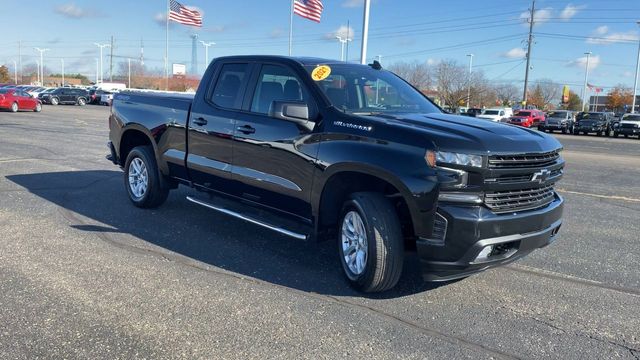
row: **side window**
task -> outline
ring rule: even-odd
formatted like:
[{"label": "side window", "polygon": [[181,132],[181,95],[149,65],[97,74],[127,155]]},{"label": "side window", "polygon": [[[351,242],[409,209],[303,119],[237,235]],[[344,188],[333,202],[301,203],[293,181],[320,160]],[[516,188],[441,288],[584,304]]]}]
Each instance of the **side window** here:
[{"label": "side window", "polygon": [[252,112],[267,114],[273,101],[276,100],[289,100],[300,101],[309,99],[299,80],[289,69],[280,66],[270,65],[263,65],[253,97],[251,108]]},{"label": "side window", "polygon": [[241,85],[246,75],[248,64],[224,64],[218,76],[218,79],[211,97],[210,100],[215,104],[223,108],[240,109],[242,101],[242,96],[240,92]]}]

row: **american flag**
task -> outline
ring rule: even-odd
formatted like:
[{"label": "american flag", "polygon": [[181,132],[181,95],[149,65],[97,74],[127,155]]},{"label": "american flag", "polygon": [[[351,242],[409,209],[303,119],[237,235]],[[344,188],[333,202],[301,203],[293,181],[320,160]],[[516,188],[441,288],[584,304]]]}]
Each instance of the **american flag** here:
[{"label": "american flag", "polygon": [[587,83],[587,87],[591,90],[596,91],[594,92],[598,93],[603,91],[603,88]]},{"label": "american flag", "polygon": [[302,17],[319,23],[323,9],[323,5],[321,0],[294,0],[294,13]]},{"label": "american flag", "polygon": [[170,0],[170,4],[169,19],[182,24],[191,26],[202,27],[202,16],[200,12],[186,8],[186,7],[174,0]]}]

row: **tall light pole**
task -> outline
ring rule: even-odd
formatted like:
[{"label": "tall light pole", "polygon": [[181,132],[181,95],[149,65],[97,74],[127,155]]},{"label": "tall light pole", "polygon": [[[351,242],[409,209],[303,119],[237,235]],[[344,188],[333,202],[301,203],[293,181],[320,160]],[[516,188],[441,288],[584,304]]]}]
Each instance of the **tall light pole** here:
[{"label": "tall light pole", "polygon": [[209,62],[208,51],[209,47],[216,44],[215,42],[205,42],[201,40],[200,39],[200,43],[205,47],[205,71],[209,64]]},{"label": "tall light pole", "polygon": [[33,48],[40,53],[40,85],[44,85],[44,67],[43,56],[44,52],[49,51],[51,50],[47,48],[43,49],[37,47]]},{"label": "tall light pole", "polygon": [[[638,76],[640,71],[640,39],[639,41],[638,56],[636,70],[634,81],[634,88],[631,113],[635,113],[635,109],[637,93]],[[640,25],[640,21],[637,21],[636,24]]]},{"label": "tall light pole", "polygon": [[128,88],[131,88],[131,58],[128,58]]},{"label": "tall light pole", "polygon": [[59,59],[61,60],[62,70],[62,86],[66,85],[65,84],[65,72],[64,63],[64,59]]},{"label": "tall light pole", "polygon": [[18,68],[17,63],[14,59],[13,63],[14,63],[15,82],[16,86],[18,83]]},{"label": "tall light pole", "polygon": [[40,63],[37,59],[36,61],[37,69],[37,83],[40,83]]},{"label": "tall light pole", "polygon": [[474,54],[467,54],[466,56],[470,57],[469,58],[469,63],[468,82],[467,100],[466,102],[467,110],[470,106],[470,97],[471,81],[472,67]]},{"label": "tall light pole", "polygon": [[106,47],[111,47],[111,45],[109,44],[104,44],[94,43],[94,45],[98,46],[100,49],[100,59],[99,64],[100,62],[99,69],[99,80],[96,81],[98,82],[103,82],[103,49]]},{"label": "tall light pole", "polygon": [[363,26],[361,50],[361,64],[366,64],[366,60],[368,40],[369,18],[371,0],[364,0]]},{"label": "tall light pole", "polygon": [[98,84],[99,80],[99,59],[96,58],[95,61],[96,59],[96,79],[95,84]]},{"label": "tall light pole", "polygon": [[345,51],[345,44],[346,46],[347,42],[352,41],[348,34],[349,30],[347,30],[347,36],[345,37],[338,35],[336,37],[340,43],[341,45],[341,55],[340,59],[341,61],[345,61],[345,55],[344,57]]},{"label": "tall light pole", "polygon": [[[582,91],[583,99],[582,109],[584,112],[585,105],[587,102],[586,103],[588,77],[589,71],[590,57],[592,54],[592,52],[586,52],[583,54],[587,55],[586,60],[585,76],[584,80],[583,93]],[[587,107],[587,111],[589,110]]]}]

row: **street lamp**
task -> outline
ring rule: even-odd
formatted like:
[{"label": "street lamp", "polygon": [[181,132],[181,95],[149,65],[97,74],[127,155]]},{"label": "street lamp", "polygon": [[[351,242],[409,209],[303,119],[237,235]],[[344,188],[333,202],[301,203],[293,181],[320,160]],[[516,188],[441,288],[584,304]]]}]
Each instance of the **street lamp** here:
[{"label": "street lamp", "polygon": [[[588,77],[589,71],[590,57],[592,54],[592,52],[586,52],[583,54],[587,55],[586,62],[585,74],[583,90],[583,99],[582,110],[584,111],[585,106],[586,102],[587,90]],[[587,111],[589,110],[587,107]]]},{"label": "street lamp", "polygon": [[345,61],[344,52],[345,46],[347,43],[348,42],[353,40],[348,36],[348,34],[349,30],[347,28],[347,36],[345,37],[341,37],[343,36],[336,35],[336,40],[337,38],[341,45],[341,58],[340,56],[341,61]]},{"label": "street lamp", "polygon": [[14,59],[13,63],[14,63],[15,82],[16,86],[18,83],[18,72],[17,63]]},{"label": "street lamp", "polygon": [[205,71],[209,64],[208,51],[208,49],[209,47],[216,44],[215,42],[205,42],[201,40],[200,39],[200,43],[205,47]]},{"label": "street lamp", "polygon": [[61,60],[62,70],[62,86],[66,85],[65,84],[65,74],[64,63],[64,59],[59,59]]},{"label": "street lamp", "polygon": [[94,45],[98,46],[100,49],[100,57],[99,74],[99,78],[100,78],[99,82],[103,82],[103,48],[112,46],[109,44],[104,44],[94,43]]},{"label": "street lamp", "polygon": [[49,51],[51,50],[47,48],[43,49],[36,47],[33,49],[37,51],[40,53],[40,63],[39,68],[40,66],[39,72],[40,70],[39,76],[40,80],[40,85],[44,85],[44,68],[43,57],[43,53],[47,51]]},{"label": "street lamp", "polygon": [[471,81],[472,67],[474,54],[467,54],[466,56],[470,57],[469,58],[469,63],[468,82],[467,100],[466,103],[467,109],[471,108],[470,107],[470,97]]},{"label": "street lamp", "polygon": [[[638,76],[640,71],[640,41],[639,39],[638,56],[636,70],[634,81],[634,88],[631,113],[635,113],[635,109],[637,93]],[[640,25],[640,21],[637,21],[636,24]]]}]

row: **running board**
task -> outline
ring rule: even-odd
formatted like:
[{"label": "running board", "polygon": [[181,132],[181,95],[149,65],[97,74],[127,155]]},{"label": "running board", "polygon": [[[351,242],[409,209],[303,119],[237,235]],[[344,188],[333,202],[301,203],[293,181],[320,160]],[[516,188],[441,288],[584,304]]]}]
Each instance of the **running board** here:
[{"label": "running board", "polygon": [[200,199],[195,198],[191,196],[187,196],[186,199],[191,202],[205,207],[231,216],[248,222],[271,230],[290,237],[301,240],[307,240],[308,236],[300,233],[285,229],[285,228],[271,224],[261,220],[258,220],[257,217],[252,216],[228,209],[228,208],[221,205],[213,204]]}]

